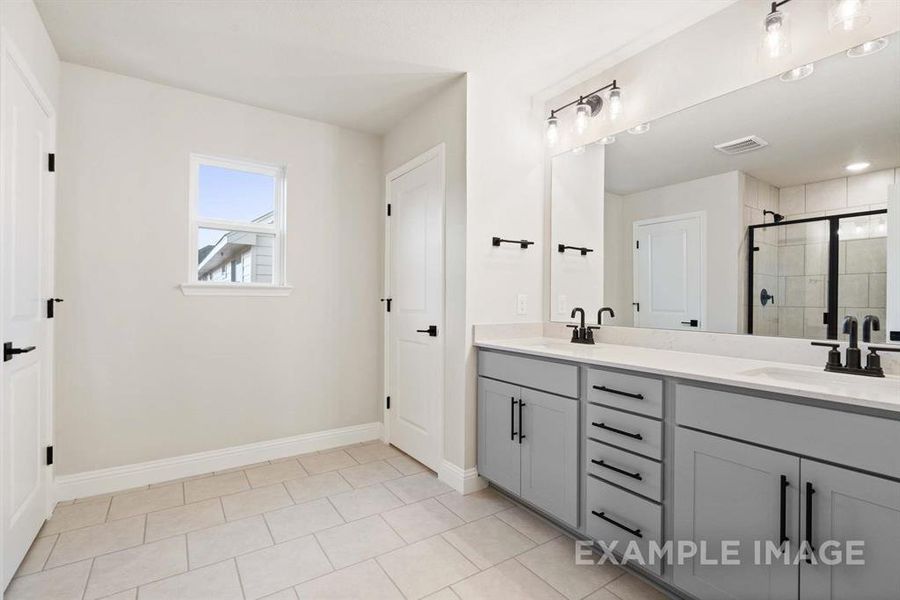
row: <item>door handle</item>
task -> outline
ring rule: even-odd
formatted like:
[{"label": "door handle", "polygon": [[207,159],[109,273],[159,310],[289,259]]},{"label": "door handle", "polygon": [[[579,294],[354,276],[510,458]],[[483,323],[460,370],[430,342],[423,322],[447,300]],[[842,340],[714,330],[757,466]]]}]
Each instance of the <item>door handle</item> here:
[{"label": "door handle", "polygon": [[432,337],[436,337],[438,334],[438,330],[436,325],[431,325],[426,329],[415,330],[419,333],[426,333]]},{"label": "door handle", "polygon": [[518,442],[521,446],[522,440],[527,437],[523,434],[524,425],[523,427],[522,410],[525,404],[522,400],[519,400],[518,407],[518,417],[519,423]]},{"label": "door handle", "polygon": [[11,361],[14,355],[28,353],[33,351],[37,348],[34,346],[29,346],[21,348],[13,347],[12,342],[7,342],[3,344],[3,362]]},{"label": "door handle", "polygon": [[515,441],[515,438],[517,434],[515,430],[515,408],[517,403],[514,396],[511,397],[510,414],[510,421],[511,441]]}]

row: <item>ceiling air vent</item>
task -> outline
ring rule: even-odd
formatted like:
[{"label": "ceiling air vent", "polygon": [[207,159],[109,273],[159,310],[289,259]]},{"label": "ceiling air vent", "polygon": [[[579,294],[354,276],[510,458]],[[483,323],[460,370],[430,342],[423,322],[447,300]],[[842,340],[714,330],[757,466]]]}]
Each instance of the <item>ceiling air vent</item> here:
[{"label": "ceiling air vent", "polygon": [[727,142],[715,145],[715,149],[730,155],[743,153],[759,149],[768,145],[768,142],[757,136],[748,136]]}]

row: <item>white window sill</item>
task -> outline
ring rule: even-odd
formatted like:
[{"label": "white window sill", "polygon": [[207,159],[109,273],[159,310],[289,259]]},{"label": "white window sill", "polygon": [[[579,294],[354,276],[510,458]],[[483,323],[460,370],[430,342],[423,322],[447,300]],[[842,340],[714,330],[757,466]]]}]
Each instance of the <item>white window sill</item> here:
[{"label": "white window sill", "polygon": [[249,284],[194,283],[193,283],[185,283],[180,286],[184,296],[259,296],[280,297],[289,296],[293,289],[291,286],[281,285]]}]

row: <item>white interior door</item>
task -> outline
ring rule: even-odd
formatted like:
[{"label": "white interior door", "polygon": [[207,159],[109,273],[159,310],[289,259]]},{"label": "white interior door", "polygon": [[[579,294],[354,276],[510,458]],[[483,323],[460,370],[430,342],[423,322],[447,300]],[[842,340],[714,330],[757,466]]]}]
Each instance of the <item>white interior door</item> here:
[{"label": "white interior door", "polygon": [[678,215],[671,218],[634,222],[634,288],[635,292],[634,319],[635,326],[642,327],[672,329],[703,329],[703,306],[704,302],[703,277],[703,214]]},{"label": "white interior door", "polygon": [[[49,439],[49,332],[44,312],[44,302],[49,292],[51,258],[49,250],[52,233],[52,182],[47,163],[54,141],[54,117],[50,105],[8,43],[4,41],[0,69],[2,80],[0,100],[0,250],[0,339],[4,344],[3,360],[0,365],[0,499],[2,518],[2,590],[6,586],[44,521],[48,511],[47,482],[48,476],[43,449]],[[17,353],[7,353],[6,343]]]},{"label": "white interior door", "polygon": [[440,459],[443,394],[443,357],[444,275],[443,222],[444,218],[443,153],[438,151],[416,166],[388,179],[388,196],[391,207],[389,222],[388,294],[392,300],[389,316],[389,351],[388,388],[391,399],[388,421],[389,441],[433,470],[438,469]]}]

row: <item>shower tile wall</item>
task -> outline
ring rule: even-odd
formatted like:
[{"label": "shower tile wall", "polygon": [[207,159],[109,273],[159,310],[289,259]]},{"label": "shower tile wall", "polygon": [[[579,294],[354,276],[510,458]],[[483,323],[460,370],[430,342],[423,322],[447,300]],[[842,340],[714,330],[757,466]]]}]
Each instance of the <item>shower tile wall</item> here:
[{"label": "shower tile wall", "polygon": [[[758,301],[762,288],[777,299],[777,259],[778,247],[777,232],[766,228],[755,230],[754,245],[760,249],[754,256],[753,322],[755,335],[774,336],[778,335],[778,308],[776,303],[768,303],[765,307]],[[763,210],[778,211],[779,190],[773,185],[743,173],[742,194],[744,230],[750,225],[772,222],[772,217],[763,215]],[[747,241],[746,236],[741,249],[740,263],[741,267],[740,278],[741,317],[739,321],[743,326],[742,331],[746,332],[747,297],[746,292]]]},{"label": "shower tile wall", "polygon": [[[779,227],[778,288],[781,301],[778,307],[778,336],[824,339],[827,327],[822,323],[826,303],[828,254],[827,250],[828,226],[824,221],[790,226]],[[841,220],[839,252],[839,315],[854,315],[861,319],[866,313],[878,316],[884,325],[885,316],[886,244],[886,220],[884,214]],[[900,168],[880,171],[792,187],[781,188],[779,192],[778,209],[789,220],[886,208],[888,186],[900,180]],[[873,341],[884,342],[884,330],[873,334]]]}]

